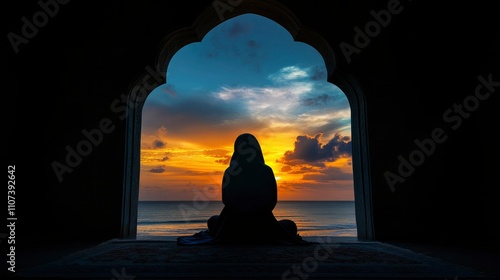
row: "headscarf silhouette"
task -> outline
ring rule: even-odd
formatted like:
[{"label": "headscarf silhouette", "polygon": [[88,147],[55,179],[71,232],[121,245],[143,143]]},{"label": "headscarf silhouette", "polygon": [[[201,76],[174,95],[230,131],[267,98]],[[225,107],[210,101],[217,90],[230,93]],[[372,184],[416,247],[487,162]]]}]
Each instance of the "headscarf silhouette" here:
[{"label": "headscarf silhouette", "polygon": [[273,210],[277,202],[277,185],[273,170],[265,164],[263,154],[259,143],[253,134],[245,133],[237,137],[234,144],[234,150],[229,167],[225,170],[222,182],[222,199],[225,206],[233,210],[241,212],[264,212]]},{"label": "headscarf silhouette", "polygon": [[234,145],[234,151],[229,165],[226,169],[222,181],[222,199],[224,206],[220,214],[212,216],[208,221],[209,232],[215,242],[230,243],[273,243],[277,242],[291,244],[309,244],[298,235],[296,224],[290,220],[277,221],[272,212],[277,203],[277,184],[272,168],[265,164],[264,157],[260,145],[255,136],[249,133],[242,133],[236,139]]}]

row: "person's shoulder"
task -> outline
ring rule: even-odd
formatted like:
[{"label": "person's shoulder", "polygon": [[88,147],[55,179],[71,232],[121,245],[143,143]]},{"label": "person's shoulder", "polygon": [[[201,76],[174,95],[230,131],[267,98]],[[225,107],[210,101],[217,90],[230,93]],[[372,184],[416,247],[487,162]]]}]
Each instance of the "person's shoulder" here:
[{"label": "person's shoulder", "polygon": [[263,164],[263,168],[264,168],[268,171],[273,173],[273,169],[268,165],[267,164]]}]

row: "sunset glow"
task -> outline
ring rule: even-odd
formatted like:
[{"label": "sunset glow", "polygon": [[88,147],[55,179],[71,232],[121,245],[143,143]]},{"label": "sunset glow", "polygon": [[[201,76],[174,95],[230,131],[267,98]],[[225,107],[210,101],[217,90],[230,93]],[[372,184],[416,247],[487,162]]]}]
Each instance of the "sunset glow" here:
[{"label": "sunset glow", "polygon": [[352,175],[350,106],[344,94],[334,85],[327,83],[324,63],[320,55],[310,46],[294,41],[287,31],[272,21],[256,15],[243,15],[224,22],[208,33],[201,43],[188,44],[176,54],[169,64],[167,72],[167,83],[154,90],[147,99],[143,109],[141,151],[140,200],[219,200],[222,176],[232,154],[234,141],[239,134],[247,132],[255,135],[261,145],[266,163],[273,168],[279,187],[278,200],[353,200],[353,180]]}]

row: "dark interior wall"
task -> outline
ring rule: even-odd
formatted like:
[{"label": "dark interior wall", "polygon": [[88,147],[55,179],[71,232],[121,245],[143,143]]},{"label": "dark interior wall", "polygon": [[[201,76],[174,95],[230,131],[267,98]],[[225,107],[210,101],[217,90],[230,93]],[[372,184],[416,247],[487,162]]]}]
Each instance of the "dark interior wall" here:
[{"label": "dark interior wall", "polygon": [[[499,196],[493,177],[498,148],[494,143],[493,133],[497,118],[495,110],[498,100],[496,93],[500,87],[499,56],[500,44],[499,19],[493,7],[488,4],[419,2],[409,1],[337,1],[329,8],[313,1],[310,5],[288,5],[305,26],[320,33],[330,44],[337,55],[337,73],[354,75],[362,83],[366,96],[374,214],[375,236],[377,240],[398,240],[465,245],[475,245],[495,248],[499,246],[494,228],[500,212],[499,206],[495,201]],[[398,169],[404,159],[413,163],[413,170],[402,174]],[[481,101],[476,96],[476,87],[485,84],[478,80],[479,75],[492,86],[484,86],[479,90]],[[415,142],[426,143],[426,154]],[[455,105],[463,106],[463,113],[456,112]],[[360,35],[359,29],[370,35]],[[387,172],[393,174],[389,182]],[[441,137],[433,134],[441,131]]]},{"label": "dark interior wall", "polygon": [[[482,244],[496,236],[493,226],[500,213],[497,190],[494,183],[497,149],[493,142],[498,98],[495,90],[500,89],[498,19],[492,4],[441,4],[407,1],[282,1],[306,28],[316,31],[329,42],[337,57],[336,73],[354,75],[362,84],[366,97],[374,213],[375,236],[379,240],[399,240],[463,244]],[[123,179],[125,123],[119,107],[125,104],[121,97],[129,92],[135,80],[145,73],[147,67],[153,67],[162,39],[171,32],[190,25],[203,10],[212,5],[212,1],[139,1],[95,3],[77,1],[59,5],[59,10],[15,53],[6,35],[2,44],[2,51],[6,61],[4,103],[7,142],[4,146],[7,164],[16,164],[16,211],[18,218],[16,232],[19,242],[62,242],[67,240],[100,241],[119,236]],[[384,176],[388,170],[397,176],[401,157],[407,159],[418,147],[414,141],[431,138],[433,130],[439,127],[447,136],[404,181],[395,183],[393,192]],[[456,112],[453,121],[444,119],[443,114],[455,104],[462,104],[466,99],[472,103],[476,88],[480,83],[478,76],[495,81],[489,89],[493,92],[457,124]],[[35,1],[10,4],[3,34],[22,33],[23,17],[32,18],[42,7]],[[373,13],[389,9],[395,12],[378,31],[374,28],[369,43],[361,44],[354,28],[364,29],[368,25],[376,26]],[[96,137],[88,156],[67,158],[68,150],[85,147],[86,131]],[[53,169],[54,162],[72,166],[72,172],[64,173],[60,182]],[[358,49],[348,57],[342,53],[347,44]]]},{"label": "dark interior wall", "polygon": [[[494,109],[499,102],[494,91],[499,88],[499,45],[498,18],[487,5],[418,3],[400,2],[406,7],[387,28],[387,33],[378,46],[374,41],[371,57],[364,58],[360,54],[358,69],[367,82],[368,113],[375,215],[376,234],[379,239],[409,239],[419,241],[475,244],[480,243],[492,245],[496,233],[493,226],[500,210],[494,200],[499,194],[494,186],[491,165],[498,150],[493,143],[492,128],[496,127]],[[401,176],[398,170],[401,160],[398,156],[411,161],[410,157],[422,151],[414,141],[428,141],[436,130],[444,133],[439,143],[435,143],[435,150],[424,155],[423,163],[414,163],[415,168],[404,182],[395,184],[395,191],[391,192],[384,174],[387,170]],[[478,101],[475,96],[477,86],[482,84],[477,76],[496,81],[496,85],[486,91],[486,86],[480,90],[481,95],[493,91],[490,96]],[[464,107],[465,114],[447,111],[454,110],[456,104]]]},{"label": "dark interior wall", "polygon": [[[147,73],[147,68],[154,68],[161,41],[166,35],[180,28],[191,25],[195,19],[210,2],[197,1],[197,6],[190,2],[178,1],[173,6],[152,2],[126,2],[87,3],[76,1],[59,6],[58,13],[26,43],[19,46],[19,51],[16,55],[6,36],[3,44],[8,61],[7,81],[14,94],[10,97],[15,105],[7,106],[15,117],[8,118],[9,136],[6,151],[9,164],[17,164],[17,212],[19,219],[16,232],[20,244],[31,242],[60,242],[79,240],[105,240],[119,236],[120,231],[121,205],[123,181],[125,126],[123,107],[127,105],[125,97],[138,78]],[[4,34],[11,32],[22,34],[22,17],[30,18],[41,9],[35,0],[28,3],[13,5]],[[84,130],[93,135],[92,151],[79,159],[71,153],[89,142]],[[69,172],[61,171],[61,181],[57,176],[52,165],[55,161],[71,168]]]}]

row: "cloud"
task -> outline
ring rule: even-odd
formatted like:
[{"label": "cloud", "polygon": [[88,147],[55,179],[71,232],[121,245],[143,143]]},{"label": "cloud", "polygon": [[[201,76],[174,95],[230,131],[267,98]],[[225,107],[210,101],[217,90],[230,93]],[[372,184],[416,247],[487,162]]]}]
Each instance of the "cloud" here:
[{"label": "cloud", "polygon": [[282,68],[277,72],[272,74],[268,75],[268,79],[277,83],[286,83],[292,81],[303,81],[307,80],[308,81],[317,82],[325,84],[330,84],[326,82],[327,76],[324,67],[316,66],[306,67],[302,67],[295,65],[290,65]]},{"label": "cloud", "polygon": [[154,173],[161,173],[165,172],[165,168],[162,166],[158,167],[156,167],[149,170],[149,172]]},{"label": "cloud", "polygon": [[250,40],[248,41],[247,42],[247,47],[250,49],[256,49],[260,47],[260,44],[256,42],[258,41],[253,40]]},{"label": "cloud", "polygon": [[322,113],[318,112],[308,113],[302,114],[296,117],[295,124],[299,127],[303,128],[301,131],[303,134],[312,135],[322,134],[323,139],[327,138],[331,138],[335,137],[335,133],[341,133],[345,134],[350,135],[350,124],[349,111],[343,111],[337,112],[333,111]]},{"label": "cloud", "polygon": [[160,140],[154,140],[153,145],[154,148],[162,148],[166,146],[165,142],[164,142]]},{"label": "cloud", "polygon": [[310,76],[312,80],[317,81],[326,81],[327,79],[327,77],[326,72],[324,68],[319,66],[315,66],[310,68]]},{"label": "cloud", "polygon": [[226,33],[229,36],[227,37],[233,38],[239,36],[243,34],[250,33],[251,29],[251,27],[249,24],[241,22],[234,22],[231,24],[226,28],[222,29],[222,31]]},{"label": "cloud", "polygon": [[224,165],[228,165],[230,161],[231,157],[232,156],[228,156],[224,157],[225,158],[215,160],[215,162],[220,163]]},{"label": "cloud", "polygon": [[327,161],[329,162],[334,161],[342,157],[350,157],[352,154],[352,145],[349,137],[343,136],[337,133],[325,144],[320,143],[321,135],[323,134],[319,133],[314,136],[302,135],[297,136],[294,146],[294,151],[286,151],[281,161],[289,164],[294,162],[319,163]]},{"label": "cloud", "polygon": [[159,160],[160,161],[166,161],[170,159],[166,154],[164,157]]},{"label": "cloud", "polygon": [[155,129],[147,130],[148,132],[142,136],[141,145],[141,149],[154,150],[160,151],[166,147],[167,143],[166,139],[167,137],[167,129],[163,126],[159,126],[159,129],[157,126]]},{"label": "cloud", "polygon": [[297,109],[300,109],[300,99],[303,95],[312,91],[313,87],[312,83],[304,82],[296,82],[278,86],[254,87],[240,86],[242,87],[223,87],[212,94],[216,98],[228,102],[239,102],[242,107],[249,117],[253,117],[266,116],[266,119],[269,119],[276,115],[280,115],[280,118],[286,117],[290,123],[297,117]]},{"label": "cloud", "polygon": [[[321,133],[337,131],[349,134],[350,130],[350,108],[337,109],[341,91],[336,92],[331,86],[328,94],[316,91],[317,84],[309,80],[289,82],[285,84],[256,87],[242,85],[238,86],[223,86],[210,92],[200,90],[185,92],[158,102],[146,102],[143,109],[143,135],[150,135],[155,134],[158,127],[166,127],[171,133],[170,139],[174,136],[182,135],[192,143],[202,143],[206,140],[199,136],[208,134],[213,135],[218,134],[222,138],[230,137],[238,132],[271,130],[277,133],[295,131],[309,135],[323,134],[323,137],[333,137],[333,135]],[[294,71],[300,73],[291,75],[297,77],[303,75],[298,67],[287,70],[289,74]],[[165,142],[166,137],[154,137]],[[160,143],[156,143],[153,147],[160,148]],[[144,138],[143,145],[150,142]],[[325,90],[324,85],[320,85],[320,89]]]},{"label": "cloud", "polygon": [[319,172],[315,173],[310,173],[304,174],[302,179],[304,180],[321,181],[342,180],[352,180],[352,174],[350,173],[343,172],[341,168],[335,167],[326,167],[328,168],[321,169]]},{"label": "cloud", "polygon": [[[219,60],[227,59],[227,61],[232,63],[239,62],[243,65],[249,66],[252,71],[260,72],[261,68],[261,65],[267,54],[262,48],[262,44],[252,36],[252,24],[245,22],[231,22],[230,20],[225,28],[215,29],[208,33],[202,44],[207,47],[203,52],[206,59],[215,59]],[[200,48],[203,46],[199,45],[196,47]]]},{"label": "cloud", "polygon": [[284,83],[301,79],[308,78],[309,74],[306,69],[302,69],[297,66],[287,66],[282,68],[276,73],[271,74],[267,77],[271,80],[277,83]]},{"label": "cloud", "polygon": [[281,172],[285,172],[289,174],[303,174],[313,172],[317,172],[327,166],[323,163],[319,163],[307,164],[307,166],[303,165],[303,162],[297,161],[293,162],[293,163],[289,161],[289,162],[286,163],[290,165],[284,165],[280,170]]},{"label": "cloud", "polygon": [[336,99],[336,96],[332,96],[327,94],[324,94],[317,96],[303,99],[301,102],[301,105],[308,106],[312,106],[327,105]]},{"label": "cloud", "polygon": [[165,93],[167,93],[169,95],[174,96],[178,93],[177,92],[175,88],[172,84],[165,84],[161,86],[160,91],[160,92]]},{"label": "cloud", "polygon": [[208,149],[203,151],[203,154],[215,157],[224,157],[228,155],[228,154],[232,152],[225,149]]},{"label": "cloud", "polygon": [[[175,95],[164,95],[160,98],[146,103],[143,109],[143,129],[147,134],[159,127],[164,126],[177,133],[192,130],[204,131],[209,128],[219,131],[223,128],[232,129],[239,127],[248,127],[252,129],[261,129],[268,128],[280,130],[282,128],[298,127],[307,128],[301,133],[315,134],[321,131],[330,131],[334,128],[350,126],[350,110],[345,111],[345,106],[350,107],[341,99],[343,93],[333,85],[325,82],[312,81],[311,77],[321,71],[317,67],[303,68],[293,65],[284,67],[268,77],[272,83],[265,86],[233,85],[222,85],[212,90],[183,90]],[[343,123],[338,125],[336,123],[338,118],[344,118]],[[190,127],[182,127],[186,123]],[[279,83],[285,79],[286,83]]]},{"label": "cloud", "polygon": [[215,162],[220,163],[225,165],[229,164],[231,157],[230,151],[223,149],[210,149],[212,150],[207,150],[203,151],[203,154],[206,155],[216,158]]},{"label": "cloud", "polygon": [[153,133],[159,127],[167,127],[169,131],[173,131],[178,132],[198,128],[218,126],[226,122],[246,118],[247,113],[245,107],[235,103],[235,106],[229,106],[224,102],[216,101],[209,93],[200,93],[197,95],[189,95],[171,102],[157,103],[153,102],[144,104],[143,115],[143,128],[146,132]]}]

